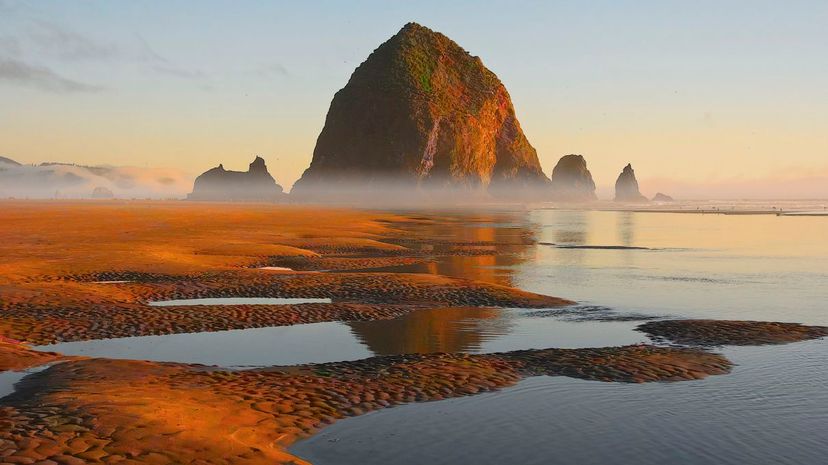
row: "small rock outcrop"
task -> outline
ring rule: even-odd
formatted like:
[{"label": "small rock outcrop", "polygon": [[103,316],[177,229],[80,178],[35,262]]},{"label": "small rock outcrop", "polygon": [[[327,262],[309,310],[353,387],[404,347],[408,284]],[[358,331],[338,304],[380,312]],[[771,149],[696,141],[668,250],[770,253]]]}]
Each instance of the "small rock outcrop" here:
[{"label": "small rock outcrop", "polygon": [[194,185],[193,192],[188,195],[187,200],[251,201],[272,201],[280,199],[284,195],[282,187],[278,185],[268,171],[264,160],[257,156],[254,161],[250,164],[247,172],[225,170],[222,164],[205,172],[196,178]]},{"label": "small rock outcrop", "polygon": [[675,200],[670,196],[659,192],[653,197],[652,201],[659,202],[672,202]]},{"label": "small rock outcrop", "polygon": [[6,157],[0,156],[0,164],[3,164],[15,166],[21,166],[21,164],[11,159]]},{"label": "small rock outcrop", "polygon": [[624,167],[624,168],[617,180],[615,186],[615,202],[646,202],[649,200],[640,193],[638,183],[636,179],[634,171],[630,163]]},{"label": "small rock outcrop", "polygon": [[114,193],[108,188],[101,186],[99,186],[94,188],[92,192],[91,197],[95,199],[109,199],[114,198]]},{"label": "small rock outcrop", "polygon": [[596,200],[595,188],[596,187],[590,172],[587,168],[586,161],[582,155],[571,154],[561,158],[553,170],[551,177],[552,197],[557,200],[578,201],[587,201]]},{"label": "small rock outcrop", "polygon": [[347,85],[335,94],[315,147],[311,164],[294,186],[290,194],[306,198],[372,192],[367,198],[384,198],[396,191],[429,191],[451,189],[457,192],[491,194],[497,197],[515,197],[548,191],[549,180],[543,173],[536,152],[523,133],[507,90],[494,73],[487,69],[479,58],[470,54],[446,36],[415,23],[408,23],[396,34],[376,49],[353,73]]}]

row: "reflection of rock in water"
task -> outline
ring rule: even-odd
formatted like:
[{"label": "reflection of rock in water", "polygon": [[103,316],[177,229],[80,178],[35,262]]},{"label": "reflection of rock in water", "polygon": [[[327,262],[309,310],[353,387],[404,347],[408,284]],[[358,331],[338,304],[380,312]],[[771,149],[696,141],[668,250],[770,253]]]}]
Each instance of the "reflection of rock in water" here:
[{"label": "reflection of rock in water", "polygon": [[631,212],[620,212],[618,215],[618,228],[617,226],[618,239],[621,244],[627,247],[632,247],[635,240],[635,215]]},{"label": "reflection of rock in water", "polygon": [[579,230],[570,230],[566,231],[562,230],[558,230],[554,232],[554,236],[557,243],[572,244],[583,244],[586,240],[586,235],[585,231]]},{"label": "reflection of rock in water", "polygon": [[560,227],[555,226],[553,232],[554,242],[557,244],[583,244],[587,243],[587,232],[590,228],[589,221],[589,217],[585,211],[568,211],[559,213],[561,216],[559,221]]},{"label": "reflection of rock in water", "polygon": [[[525,213],[504,213],[471,216],[465,215],[440,218],[446,220],[432,223],[400,226],[407,231],[410,242],[403,244],[413,249],[426,250],[435,254],[436,258],[433,262],[410,266],[404,271],[443,275],[476,280],[508,286],[512,286],[513,266],[526,262],[528,253],[534,248],[537,226],[530,223]],[[402,271],[399,266],[394,271]]]},{"label": "reflection of rock in water", "polygon": [[508,333],[511,328],[510,320],[504,316],[499,309],[475,308],[439,308],[426,310],[415,311],[397,319],[391,320],[348,322],[354,335],[374,353],[380,355],[414,353],[449,352],[473,352],[480,349],[483,342],[491,338]]},{"label": "reflection of rock in water", "polygon": [[[413,249],[433,251],[436,256],[433,262],[395,268],[396,272],[404,271],[443,275],[512,286],[513,282],[514,266],[525,262],[529,253],[534,247],[537,226],[530,223],[524,212],[480,215],[444,215],[436,222],[401,225],[407,232],[408,241],[404,245]],[[394,354],[418,352],[444,352],[475,351],[488,338],[509,332],[511,324],[498,309],[472,308],[441,308],[429,310],[416,311],[395,320],[347,323],[355,335],[376,354]],[[475,254],[483,249],[490,253],[483,255]],[[468,250],[476,253],[463,255]]]}]

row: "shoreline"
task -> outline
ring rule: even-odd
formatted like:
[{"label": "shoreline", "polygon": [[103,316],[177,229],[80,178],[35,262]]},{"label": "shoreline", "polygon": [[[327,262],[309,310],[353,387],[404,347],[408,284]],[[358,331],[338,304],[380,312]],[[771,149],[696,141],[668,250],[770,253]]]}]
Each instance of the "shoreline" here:
[{"label": "shoreline", "polygon": [[[708,348],[722,344],[784,343],[825,336],[826,328],[758,322],[670,320],[639,325],[657,344],[579,349],[532,349],[488,354],[440,353],[377,356],[355,361],[240,370],[180,363],[76,357],[33,350],[26,344],[304,324],[309,322],[391,319],[430,307],[509,307],[565,310],[573,301],[524,291],[485,275],[475,279],[441,275],[440,263],[472,258],[492,263],[504,249],[539,244],[535,236],[483,234],[453,239],[444,230],[459,220],[436,212],[387,212],[263,204],[141,203],[102,202],[18,203],[0,213],[0,370],[19,370],[55,362],[46,370],[23,377],[15,393],[0,402],[0,457],[12,453],[16,460],[68,462],[123,459],[141,463],[183,463],[220,458],[238,464],[307,463],[287,452],[288,445],[339,419],[403,403],[431,401],[492,391],[532,376],[563,376],[607,382],[689,381],[730,372],[731,362]],[[157,300],[242,297],[331,299],[331,304],[151,306]],[[483,224],[510,224],[506,212],[470,212],[462,219]],[[403,272],[413,265],[424,266],[428,273]],[[695,344],[701,347],[673,347],[661,342]],[[284,268],[276,272],[260,268],[268,266]]]}]

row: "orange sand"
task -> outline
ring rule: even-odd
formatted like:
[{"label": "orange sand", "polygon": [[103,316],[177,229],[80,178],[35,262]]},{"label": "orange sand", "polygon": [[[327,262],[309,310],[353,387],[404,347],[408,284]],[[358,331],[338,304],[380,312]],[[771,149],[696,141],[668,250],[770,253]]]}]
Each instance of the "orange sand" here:
[{"label": "orange sand", "polygon": [[442,354],[377,357],[365,360],[256,371],[229,372],[176,364],[97,359],[66,362],[29,377],[24,392],[11,396],[0,411],[0,461],[27,463],[44,460],[70,464],[93,460],[105,463],[215,463],[242,464],[305,463],[284,451],[289,444],[336,420],[403,403],[470,395],[512,385],[523,376],[540,374],[573,376],[588,379],[634,382],[699,379],[708,375],[728,373],[731,364],[722,356],[696,350],[632,346],[619,348],[527,351],[488,355]]},{"label": "orange sand", "polygon": [[[529,293],[506,286],[433,275],[385,273],[348,273],[343,271],[425,262],[432,255],[420,249],[398,245],[406,236],[397,226],[435,221],[417,217],[352,210],[260,204],[213,204],[177,202],[37,202],[0,201],[0,334],[34,343],[181,332],[212,331],[324,321],[392,318],[423,305],[549,307],[572,303],[566,300]],[[223,296],[246,297],[330,297],[337,305],[321,307],[280,306],[251,308],[227,306],[166,308],[149,307],[146,303],[153,300]],[[272,272],[257,267],[284,262],[300,263],[305,270],[334,269],[337,273]],[[468,255],[468,244],[460,244],[441,253]],[[101,283],[97,281],[128,281],[123,283]]]}]

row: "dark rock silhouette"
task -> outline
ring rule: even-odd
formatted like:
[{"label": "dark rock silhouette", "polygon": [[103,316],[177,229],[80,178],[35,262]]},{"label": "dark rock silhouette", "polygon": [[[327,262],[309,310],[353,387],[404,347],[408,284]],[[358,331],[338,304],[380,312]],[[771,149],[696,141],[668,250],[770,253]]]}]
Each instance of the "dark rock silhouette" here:
[{"label": "dark rock silhouette", "polygon": [[588,201],[596,199],[595,190],[595,184],[590,172],[587,168],[586,161],[582,155],[571,154],[561,158],[555,167],[550,178],[553,198],[561,200],[580,201]]},{"label": "dark rock silhouette", "polygon": [[21,164],[13,160],[6,157],[0,156],[0,164],[4,164],[16,166],[21,166]]},{"label": "dark rock silhouette", "polygon": [[639,190],[639,186],[633,169],[629,163],[624,168],[617,180],[615,186],[615,201],[620,202],[646,202],[649,200],[641,194]]},{"label": "dark rock silhouette", "polygon": [[446,188],[463,192],[490,193],[505,197],[512,197],[548,188],[549,181],[542,171],[536,152],[522,132],[507,90],[497,77],[483,65],[479,58],[471,55],[446,36],[414,23],[408,23],[399,32],[377,48],[354,72],[346,86],[335,94],[314,151],[311,164],[290,193],[305,197],[339,196],[349,192],[382,192],[385,197],[395,190],[408,190],[419,187],[421,192]]},{"label": "dark rock silhouette", "polygon": [[675,200],[670,196],[659,192],[654,196],[652,200],[654,201],[661,202],[672,202]]},{"label": "dark rock silhouette", "polygon": [[188,200],[215,200],[238,201],[270,201],[277,200],[284,196],[282,187],[278,185],[268,171],[263,159],[257,156],[254,161],[250,164],[247,172],[229,171],[224,169],[222,164],[205,172],[195,179],[193,192],[188,195]]},{"label": "dark rock silhouette", "polygon": [[92,198],[101,199],[109,199],[114,198],[114,194],[111,190],[103,186],[99,186],[94,188],[91,194]]}]

